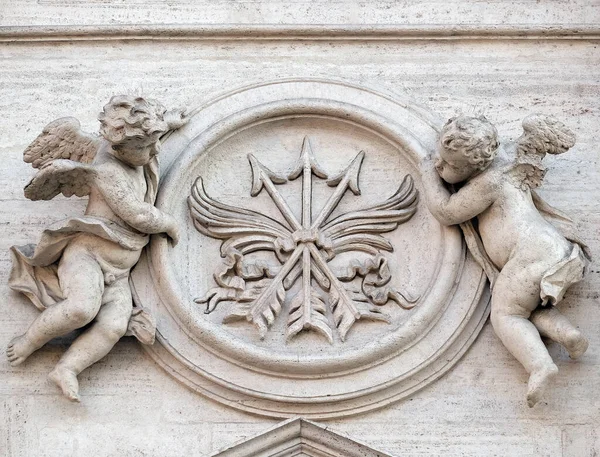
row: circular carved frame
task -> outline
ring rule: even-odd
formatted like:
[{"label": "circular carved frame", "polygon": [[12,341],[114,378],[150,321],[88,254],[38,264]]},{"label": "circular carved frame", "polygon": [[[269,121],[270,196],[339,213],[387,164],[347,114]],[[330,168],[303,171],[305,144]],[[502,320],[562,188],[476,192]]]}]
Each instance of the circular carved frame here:
[{"label": "circular carved frame", "polygon": [[[246,342],[202,316],[189,291],[185,290],[182,269],[177,267],[177,257],[187,245],[172,248],[164,237],[155,236],[132,275],[135,300],[157,316],[157,343],[145,347],[153,359],[169,373],[190,388],[219,402],[251,413],[280,418],[300,415],[317,419],[344,417],[379,408],[408,396],[440,377],[458,361],[481,330],[489,310],[489,295],[483,271],[467,253],[458,228],[438,226],[439,256],[422,300],[425,304],[414,309],[408,321],[369,344],[348,349],[341,345],[338,352],[301,354]],[[163,175],[156,207],[180,217],[188,238],[200,237],[187,216],[186,198],[193,175],[219,145],[241,132],[281,120],[310,119],[323,123],[336,122],[362,129],[374,138],[383,138],[408,164],[419,187],[418,164],[421,158],[434,150],[441,122],[435,115],[407,100],[342,82],[311,79],[277,81],[250,86],[222,95],[195,110],[188,125],[164,141],[161,162]],[[428,211],[421,202],[418,211]]]}]

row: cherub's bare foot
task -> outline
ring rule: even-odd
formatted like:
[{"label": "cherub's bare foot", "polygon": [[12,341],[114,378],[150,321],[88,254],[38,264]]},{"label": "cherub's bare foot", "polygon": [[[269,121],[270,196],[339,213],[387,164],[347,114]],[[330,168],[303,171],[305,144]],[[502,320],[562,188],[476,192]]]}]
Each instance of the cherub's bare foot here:
[{"label": "cherub's bare foot", "polygon": [[572,359],[576,359],[582,356],[586,351],[589,345],[588,340],[578,331],[576,330],[570,333],[565,343],[565,347],[569,354]]},{"label": "cherub's bare foot", "polygon": [[51,373],[50,371],[49,377],[62,391],[65,396],[71,401],[76,402],[80,402],[79,391],[79,386],[76,374],[66,368],[57,365]]},{"label": "cherub's bare foot", "polygon": [[19,336],[12,339],[7,348],[6,352],[9,362],[12,366],[16,366],[24,362],[37,348],[27,339],[26,334]]},{"label": "cherub's bare foot", "polygon": [[527,401],[529,407],[531,408],[540,401],[549,382],[555,377],[558,372],[557,366],[553,364],[539,370],[532,372],[530,376],[528,384]]}]

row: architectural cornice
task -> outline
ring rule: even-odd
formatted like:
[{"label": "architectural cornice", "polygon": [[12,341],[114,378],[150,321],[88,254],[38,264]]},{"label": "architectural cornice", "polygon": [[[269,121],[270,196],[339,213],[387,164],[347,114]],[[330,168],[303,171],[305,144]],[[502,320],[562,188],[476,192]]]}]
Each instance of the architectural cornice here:
[{"label": "architectural cornice", "polygon": [[600,24],[578,24],[562,25],[558,24],[536,25],[523,24],[503,25],[464,24],[460,25],[433,24],[419,25],[393,24],[389,25],[327,24],[211,24],[207,25],[185,24],[165,24],[143,25],[124,24],[118,25],[19,26],[0,27],[0,42],[37,42],[134,40],[212,40],[216,39],[237,40],[329,40],[343,41],[364,40],[383,41],[406,40],[472,40],[476,39],[491,40],[518,40],[531,39],[560,40],[600,40]]}]

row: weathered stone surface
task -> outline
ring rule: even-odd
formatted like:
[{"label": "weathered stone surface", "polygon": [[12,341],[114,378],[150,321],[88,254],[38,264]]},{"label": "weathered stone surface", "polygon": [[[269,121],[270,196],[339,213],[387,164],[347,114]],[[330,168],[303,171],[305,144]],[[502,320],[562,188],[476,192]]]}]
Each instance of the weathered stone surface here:
[{"label": "weathered stone surface", "polygon": [[[442,228],[417,197],[423,192],[417,165],[435,147],[440,121],[424,108],[355,85],[320,79],[305,78],[262,83],[234,90],[194,111],[187,125],[163,142],[162,165],[167,174],[159,189],[158,208],[175,216],[187,236],[173,249],[157,236],[132,274],[135,300],[157,317],[159,343],[148,349],[156,361],[189,387],[226,404],[250,412],[277,417],[303,416],[320,419],[353,415],[382,407],[408,395],[438,378],[458,360],[479,332],[487,314],[489,296],[484,288],[485,276],[479,265],[467,256],[457,227]],[[190,193],[187,206],[181,196]]]},{"label": "weathered stone surface", "polygon": [[443,1],[427,0],[416,3],[408,0],[367,2],[348,0],[333,2],[326,0],[268,0],[252,1],[236,0],[204,1],[178,0],[159,4],[152,1],[138,1],[133,5],[126,2],[71,0],[49,0],[39,4],[24,0],[4,4],[0,16],[3,25],[21,26],[26,25],[136,24],[177,23],[208,24],[442,24],[453,26],[459,24],[598,24],[599,7],[596,3],[583,0],[561,0],[550,2],[524,3],[518,0],[505,0],[489,2],[464,2],[460,0]]}]

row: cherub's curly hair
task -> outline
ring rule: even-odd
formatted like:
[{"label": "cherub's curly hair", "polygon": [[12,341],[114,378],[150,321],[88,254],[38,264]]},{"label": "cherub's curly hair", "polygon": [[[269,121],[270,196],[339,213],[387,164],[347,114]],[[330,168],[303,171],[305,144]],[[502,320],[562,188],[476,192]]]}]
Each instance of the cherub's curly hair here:
[{"label": "cherub's curly hair", "polygon": [[481,170],[485,169],[492,161],[496,156],[499,144],[497,130],[484,116],[472,117],[462,115],[451,119],[443,126],[440,136],[440,141],[443,147],[450,150],[457,151],[461,150],[471,163]]},{"label": "cherub's curly hair", "polygon": [[131,139],[147,140],[148,145],[154,144],[155,149],[159,148],[158,139],[169,130],[169,124],[163,119],[166,109],[156,101],[148,100],[138,96],[118,95],[112,97],[104,107],[98,118],[101,124],[100,134],[118,150],[119,145]]},{"label": "cherub's curly hair", "polygon": [[553,117],[540,114],[531,114],[523,120],[522,125],[524,132],[517,141],[517,151],[519,156],[531,154],[540,154],[542,158],[546,154],[560,154],[565,152],[573,146],[576,139],[574,133],[562,123]]}]

